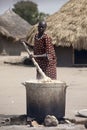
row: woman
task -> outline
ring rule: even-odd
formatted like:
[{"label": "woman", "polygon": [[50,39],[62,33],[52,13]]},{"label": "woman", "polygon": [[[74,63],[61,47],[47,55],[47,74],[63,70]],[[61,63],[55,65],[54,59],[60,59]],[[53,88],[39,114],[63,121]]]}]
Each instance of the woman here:
[{"label": "woman", "polygon": [[[57,78],[56,69],[56,57],[54,47],[52,43],[52,39],[50,37],[49,38],[47,34],[45,34],[45,32],[47,25],[45,21],[41,21],[40,23],[39,21],[38,28],[38,32],[35,36],[34,41],[34,55],[35,59],[44,73],[47,74],[45,75],[51,78],[51,79],[55,79]],[[40,73],[39,73],[37,69],[37,79],[40,79],[41,77]]]}]

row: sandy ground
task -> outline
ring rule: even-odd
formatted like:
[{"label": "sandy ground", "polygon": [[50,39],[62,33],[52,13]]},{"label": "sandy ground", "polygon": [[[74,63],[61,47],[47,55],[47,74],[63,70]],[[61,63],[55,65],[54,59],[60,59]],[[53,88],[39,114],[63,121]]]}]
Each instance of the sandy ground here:
[{"label": "sandy ground", "polygon": [[[21,115],[26,114],[26,92],[25,88],[22,84],[22,82],[33,79],[35,79],[36,74],[35,67],[23,66],[16,65],[4,64],[3,61],[14,59],[14,57],[2,56],[0,56],[0,116],[9,115]],[[60,80],[64,81],[67,83],[68,87],[66,93],[66,110],[65,117],[68,118],[74,119],[75,118],[79,120],[81,120],[83,119],[75,116],[75,115],[78,110],[87,108],[87,68],[84,67],[72,68],[58,67],[57,70],[57,75],[58,75],[57,79]],[[22,130],[23,127],[23,130],[25,130],[29,129],[23,126],[22,127],[20,126],[15,127],[16,126],[9,126],[5,127],[0,127],[0,130],[8,130],[9,128],[10,127],[11,130],[14,128],[14,130]],[[31,128],[31,130],[34,130],[34,128]],[[42,130],[42,128],[39,129]],[[53,129],[56,130],[56,129],[57,128]]]}]

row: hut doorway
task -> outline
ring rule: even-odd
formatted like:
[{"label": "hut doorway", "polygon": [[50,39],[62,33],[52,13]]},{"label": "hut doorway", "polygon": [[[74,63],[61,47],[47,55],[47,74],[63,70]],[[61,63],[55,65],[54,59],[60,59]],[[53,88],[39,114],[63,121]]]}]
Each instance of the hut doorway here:
[{"label": "hut doorway", "polygon": [[87,50],[79,50],[81,51],[77,50],[74,50],[74,64],[82,65],[80,64],[84,65],[87,65]]}]

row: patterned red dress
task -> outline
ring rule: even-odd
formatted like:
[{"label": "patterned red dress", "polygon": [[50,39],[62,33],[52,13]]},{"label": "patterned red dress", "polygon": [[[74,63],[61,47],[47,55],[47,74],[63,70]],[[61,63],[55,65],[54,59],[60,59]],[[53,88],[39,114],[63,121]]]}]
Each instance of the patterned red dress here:
[{"label": "patterned red dress", "polygon": [[[40,38],[38,38],[38,34],[36,34],[35,37],[34,42],[35,40],[34,45],[34,55],[38,55],[45,54],[46,52],[47,56],[48,57],[41,57],[35,58],[35,59],[44,73],[49,77],[52,79],[56,79],[57,78],[56,75],[56,57],[54,47],[52,43],[52,39],[51,38],[46,35],[48,34],[42,34],[44,35]],[[41,77],[41,76],[37,70],[37,79],[40,79]]]}]

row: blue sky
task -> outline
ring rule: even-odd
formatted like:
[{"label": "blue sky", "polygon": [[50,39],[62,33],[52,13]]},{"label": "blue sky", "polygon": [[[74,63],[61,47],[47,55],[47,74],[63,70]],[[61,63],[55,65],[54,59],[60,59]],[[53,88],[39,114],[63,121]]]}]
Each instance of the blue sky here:
[{"label": "blue sky", "polygon": [[[62,5],[64,4],[68,1],[70,0],[30,0],[32,1],[36,3],[37,3],[39,11],[42,12],[50,14],[52,14],[59,10]],[[21,1],[19,0],[0,0],[0,14],[4,13],[5,11],[12,8],[13,7],[13,3],[14,5],[17,1]],[[25,1],[27,0],[23,0]]]}]

